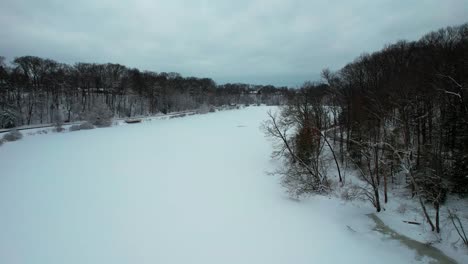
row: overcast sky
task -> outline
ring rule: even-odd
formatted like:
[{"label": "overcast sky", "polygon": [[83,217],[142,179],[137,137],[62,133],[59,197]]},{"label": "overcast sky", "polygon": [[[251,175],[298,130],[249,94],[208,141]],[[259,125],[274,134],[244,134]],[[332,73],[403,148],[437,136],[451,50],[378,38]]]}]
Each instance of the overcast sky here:
[{"label": "overcast sky", "polygon": [[55,0],[0,0],[0,54],[11,60],[16,56],[31,55],[50,58],[62,62],[112,62],[154,71],[178,72],[185,76],[211,77],[218,83],[232,82],[267,83],[278,85],[297,85],[306,80],[315,80],[324,67],[338,69],[362,53],[378,50],[388,43],[402,39],[416,40],[426,32],[450,25],[455,25],[468,22],[468,0],[381,0],[341,0],[314,1],[310,0],[209,0],[191,1],[173,0],[169,1],[147,0],[81,0],[77,1]]}]

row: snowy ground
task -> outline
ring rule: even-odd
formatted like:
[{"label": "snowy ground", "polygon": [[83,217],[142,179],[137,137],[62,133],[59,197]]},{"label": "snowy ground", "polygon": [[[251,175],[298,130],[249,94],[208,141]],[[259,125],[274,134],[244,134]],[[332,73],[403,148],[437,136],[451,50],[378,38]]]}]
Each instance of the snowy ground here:
[{"label": "snowy ground", "polygon": [[267,107],[250,107],[245,109],[206,114],[84,131],[30,135],[17,142],[7,143],[0,147],[0,263],[245,263],[413,263],[430,260],[418,257],[413,250],[372,230],[374,223],[366,214],[374,211],[368,206],[358,207],[335,198],[318,197],[297,201],[288,198],[277,179],[264,173],[272,170],[277,162],[270,159],[271,145],[259,129],[260,122],[266,118]]},{"label": "snowy ground", "polygon": [[[448,210],[457,213],[466,230],[468,226],[468,199],[463,199],[456,195],[450,195],[442,206],[440,212],[440,223],[441,233],[432,232],[430,226],[425,217],[418,201],[417,197],[412,197],[410,188],[405,183],[405,174],[395,176],[395,185],[389,179],[388,188],[388,203],[383,203],[383,197],[381,197],[382,212],[375,214],[383,223],[394,231],[412,240],[411,244],[416,244],[412,242],[420,242],[417,247],[427,250],[428,247],[433,247],[440,250],[448,257],[460,263],[468,263],[468,249],[460,238],[448,216]],[[362,180],[358,171],[353,169],[351,165],[347,168],[341,167],[345,180],[344,187],[340,187],[335,178],[335,187],[333,191],[330,195],[336,198],[344,200],[357,207],[368,207],[372,204],[362,195],[356,195],[358,189],[365,188],[371,190],[369,184]],[[429,202],[426,207],[432,221],[435,221],[435,210]],[[329,161],[328,172],[329,175],[337,175],[335,164]],[[405,223],[408,221],[419,223],[421,225],[416,225]],[[383,191],[381,187],[381,196],[383,196]],[[351,196],[354,199],[347,199]]]},{"label": "snowy ground", "polygon": [[[149,116],[134,116],[130,118],[113,118],[113,126],[120,125],[124,125],[126,124],[125,120],[129,120],[140,119],[144,122],[174,118],[183,115],[191,115],[196,114],[196,111],[182,111],[178,112],[173,112],[166,114],[159,113],[155,115]],[[42,134],[46,134],[55,131],[55,124],[49,123],[45,124],[40,124],[20,126],[18,127],[6,129],[0,129],[0,137],[1,137],[8,132],[12,130],[17,130],[27,135]],[[75,121],[71,123],[66,123],[62,126],[66,131],[73,125],[80,125],[86,121]]]}]

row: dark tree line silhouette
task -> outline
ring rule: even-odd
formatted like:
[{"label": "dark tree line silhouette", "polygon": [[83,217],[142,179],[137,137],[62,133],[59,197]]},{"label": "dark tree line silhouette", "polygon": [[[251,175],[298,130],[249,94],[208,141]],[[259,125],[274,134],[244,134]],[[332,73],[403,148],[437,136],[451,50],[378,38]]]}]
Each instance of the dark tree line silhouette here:
[{"label": "dark tree line silhouette", "polygon": [[130,117],[138,115],[148,115],[193,109],[196,109],[203,105],[249,104],[256,103],[279,104],[283,94],[287,92],[287,88],[283,87],[279,88],[271,85],[251,85],[238,83],[218,85],[210,78],[183,77],[177,73],[158,73],[131,68],[118,64],[77,63],[73,65],[66,64],[33,56],[16,57],[9,65],[4,57],[0,57],[0,128],[7,128],[24,125],[52,123],[57,115],[63,115],[65,121],[72,121],[81,120],[87,111],[91,111],[97,105],[107,107],[116,117]]},{"label": "dark tree line silhouette", "polygon": [[[439,209],[448,191],[467,194],[468,187],[468,24],[455,27],[449,27],[432,32],[413,42],[400,41],[372,54],[364,54],[335,73],[325,69],[322,74],[329,86],[331,100],[341,111],[337,124],[342,136],[340,141],[341,149],[347,149],[350,158],[356,165],[361,167],[376,189],[383,185],[383,202],[387,202],[387,186],[396,174],[401,173],[405,175],[414,195],[420,197],[422,207],[428,200],[436,210],[435,223],[426,215],[433,229],[439,230]],[[374,196],[376,209],[380,211],[380,198],[378,190]]]}]

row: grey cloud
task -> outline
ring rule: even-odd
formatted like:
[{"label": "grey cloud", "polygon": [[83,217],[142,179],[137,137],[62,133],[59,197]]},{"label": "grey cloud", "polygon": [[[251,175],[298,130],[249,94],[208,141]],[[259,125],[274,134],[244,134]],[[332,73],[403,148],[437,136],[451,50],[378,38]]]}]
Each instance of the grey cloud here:
[{"label": "grey cloud", "polygon": [[110,0],[101,1],[17,0],[3,0],[0,4],[0,54],[10,59],[23,55],[36,55],[70,63],[78,61],[97,62],[117,62],[128,66],[155,71],[175,71],[185,75],[206,76],[214,78],[218,82],[239,82],[270,83],[282,85],[297,85],[308,79],[316,79],[321,69],[327,67],[338,69],[361,53],[379,50],[384,44],[403,39],[415,40],[426,32],[450,25],[465,23],[468,16],[468,0],[383,1],[285,1],[276,0],[228,1],[211,0],[199,1],[162,1],[140,0],[132,1]]}]

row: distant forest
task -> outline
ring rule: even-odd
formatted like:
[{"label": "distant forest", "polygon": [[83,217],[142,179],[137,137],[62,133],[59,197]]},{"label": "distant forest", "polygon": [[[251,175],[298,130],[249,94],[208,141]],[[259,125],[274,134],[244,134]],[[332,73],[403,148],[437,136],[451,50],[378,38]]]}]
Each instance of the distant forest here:
[{"label": "distant forest", "polygon": [[68,122],[82,120],[89,112],[101,110],[104,106],[117,117],[129,117],[196,109],[206,106],[217,106],[233,104],[262,104],[277,105],[281,103],[287,92],[287,87],[277,87],[270,85],[252,85],[238,83],[218,85],[210,78],[183,77],[177,73],[143,71],[118,64],[108,63],[104,64],[88,63],[78,63],[70,65],[51,60],[33,56],[16,57],[11,63],[7,63],[4,57],[0,57],[0,128],[9,128],[25,125],[53,123],[58,119]]}]

